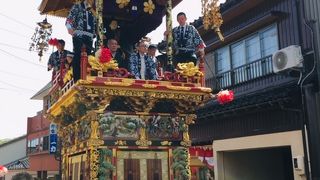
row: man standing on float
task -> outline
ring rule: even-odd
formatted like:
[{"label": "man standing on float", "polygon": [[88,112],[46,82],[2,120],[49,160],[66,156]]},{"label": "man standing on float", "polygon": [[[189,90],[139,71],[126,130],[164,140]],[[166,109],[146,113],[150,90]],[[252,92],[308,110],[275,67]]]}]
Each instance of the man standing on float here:
[{"label": "man standing on float", "polygon": [[74,56],[72,64],[73,68],[73,76],[75,84],[80,78],[81,52],[82,46],[85,45],[87,54],[91,54],[92,48],[93,38],[95,37],[96,27],[96,20],[94,15],[92,11],[93,11],[92,7],[94,0],[84,0],[79,3],[74,4],[70,11],[66,21],[66,26],[70,35],[72,35],[73,43]]}]

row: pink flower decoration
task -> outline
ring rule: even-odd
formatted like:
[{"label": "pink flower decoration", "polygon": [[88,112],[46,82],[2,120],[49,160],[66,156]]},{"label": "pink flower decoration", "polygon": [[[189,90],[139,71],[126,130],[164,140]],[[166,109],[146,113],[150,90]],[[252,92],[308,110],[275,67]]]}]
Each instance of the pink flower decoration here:
[{"label": "pink flower decoration", "polygon": [[234,97],[234,92],[231,90],[224,90],[220,91],[217,95],[217,99],[220,104],[225,104],[229,102],[233,101]]},{"label": "pink flower decoration", "polygon": [[4,175],[8,172],[8,169],[5,167],[0,165],[0,177]]}]

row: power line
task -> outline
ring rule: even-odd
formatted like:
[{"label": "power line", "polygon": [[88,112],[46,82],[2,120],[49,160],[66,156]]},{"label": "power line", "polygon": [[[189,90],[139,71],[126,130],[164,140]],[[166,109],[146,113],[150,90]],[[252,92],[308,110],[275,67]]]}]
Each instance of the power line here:
[{"label": "power line", "polygon": [[20,21],[6,15],[2,13],[0,13],[1,16],[6,17],[6,18],[11,20],[19,24],[29,28],[33,30],[35,29],[30,26],[22,22],[20,22]]},{"label": "power line", "polygon": [[45,79],[39,79],[32,77],[23,75],[10,72],[6,71],[0,70],[0,72],[11,75],[22,78],[27,79],[29,79],[38,81],[42,81]]},{"label": "power line", "polygon": [[[15,89],[6,88],[2,87],[0,87],[0,90],[3,90],[11,92],[23,93],[30,94],[28,93],[27,92]],[[34,92],[33,91],[33,93],[34,93]]]},{"label": "power line", "polygon": [[33,90],[26,88],[14,85],[10,83],[5,82],[0,80],[0,84],[1,83],[5,84],[14,88],[27,90],[30,91],[35,92],[35,90]]},{"label": "power line", "polygon": [[3,53],[13,57],[16,58],[16,59],[30,64],[42,67],[46,67],[46,66],[38,64],[31,62],[28,60],[17,56],[13,54],[2,49],[0,49],[1,53],[2,51]]},{"label": "power line", "polygon": [[24,35],[10,30],[3,28],[0,27],[0,30],[8,32],[18,36],[26,38],[31,39],[31,38]]},{"label": "power line", "polygon": [[28,49],[16,46],[4,43],[1,43],[0,41],[0,45],[7,46],[8,47],[17,49],[21,50],[25,50],[30,51]]},{"label": "power line", "polygon": [[[38,52],[33,50],[32,51],[28,50],[28,49],[16,46],[4,43],[1,43],[0,41],[0,45],[7,46],[8,47],[17,49],[31,52]],[[48,54],[48,55],[51,53],[45,52],[42,54]]]}]

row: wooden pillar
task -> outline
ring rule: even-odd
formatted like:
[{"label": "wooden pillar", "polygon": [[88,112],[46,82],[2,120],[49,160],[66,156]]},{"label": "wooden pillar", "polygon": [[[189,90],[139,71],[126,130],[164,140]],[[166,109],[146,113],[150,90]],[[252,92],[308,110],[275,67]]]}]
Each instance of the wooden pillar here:
[{"label": "wooden pillar", "polygon": [[203,75],[200,80],[201,86],[203,86],[204,88],[205,84],[205,65],[204,64],[205,60],[205,56],[203,55],[204,56],[200,56],[199,66],[199,70],[203,73]]},{"label": "wooden pillar", "polygon": [[104,32],[103,17],[103,0],[98,0],[94,1],[96,2],[96,9],[97,25],[98,39],[97,46],[98,48],[102,46],[103,46],[104,33],[105,31]]},{"label": "wooden pillar", "polygon": [[174,68],[173,63],[173,43],[172,26],[172,0],[168,0],[166,6],[166,29],[168,33],[167,38],[167,48],[166,52],[167,52],[168,63],[166,69],[168,71],[169,71],[173,72]]},{"label": "wooden pillar", "polygon": [[80,77],[80,79],[86,80],[87,74],[88,57],[88,55],[87,55],[85,46],[84,45],[81,49],[81,55],[80,74],[81,72]]}]

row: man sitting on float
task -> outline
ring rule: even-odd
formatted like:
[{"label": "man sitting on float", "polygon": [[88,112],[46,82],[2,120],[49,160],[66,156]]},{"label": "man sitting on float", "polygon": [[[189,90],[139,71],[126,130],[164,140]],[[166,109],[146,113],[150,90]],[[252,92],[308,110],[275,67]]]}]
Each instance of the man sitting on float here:
[{"label": "man sitting on float", "polygon": [[124,68],[128,70],[128,61],[125,57],[125,55],[119,47],[118,43],[116,39],[109,39],[107,43],[107,47],[110,49],[113,60],[114,58],[117,61],[119,69],[120,68]]},{"label": "man sitting on float", "polygon": [[137,53],[135,53],[131,55],[129,60],[130,66],[130,71],[133,76],[137,79],[150,80],[156,80],[157,76],[156,75],[156,65],[150,57],[146,54],[148,49],[148,45],[144,40],[140,40],[136,45]]}]

